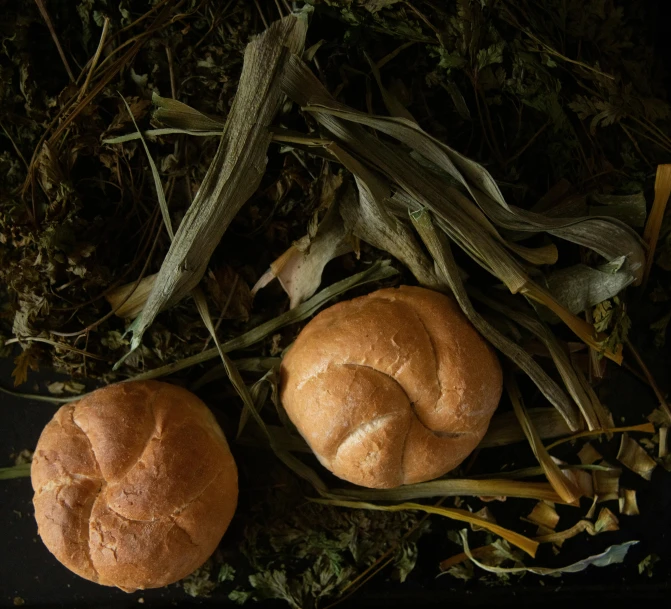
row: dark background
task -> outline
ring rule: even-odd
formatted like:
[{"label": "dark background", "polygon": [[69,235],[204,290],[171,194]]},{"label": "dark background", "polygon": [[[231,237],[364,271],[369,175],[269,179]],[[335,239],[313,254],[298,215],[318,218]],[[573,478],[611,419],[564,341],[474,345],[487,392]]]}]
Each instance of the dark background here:
[{"label": "dark background", "polygon": [[[370,607],[445,606],[449,603],[459,606],[564,606],[568,603],[668,603],[671,581],[671,475],[658,467],[650,484],[628,472],[623,472],[622,486],[639,489],[638,500],[642,515],[635,517],[620,516],[621,531],[590,538],[583,535],[566,543],[558,560],[563,565],[600,552],[610,545],[633,539],[641,541],[630,550],[625,564],[602,569],[594,568],[559,579],[529,575],[508,585],[488,585],[481,580],[464,583],[447,576],[436,578],[438,562],[452,554],[438,528],[420,541],[418,566],[404,585],[390,581],[384,572],[343,603],[343,607],[365,606]],[[31,607],[57,607],[218,606],[230,603],[221,589],[215,590],[211,598],[192,599],[178,586],[129,594],[85,581],[62,566],[48,551],[38,537],[33,515],[32,494],[29,478],[0,481],[0,607],[14,606],[17,597]],[[10,455],[35,446],[40,433],[55,411],[53,405],[10,397],[3,394],[0,398],[0,466],[12,465]],[[610,365],[608,378],[601,388],[603,399],[614,412],[639,410],[642,418],[658,405],[651,390],[626,371]],[[634,294],[630,308],[634,323],[631,335],[663,389],[668,390],[671,355],[668,347],[663,351],[654,348],[648,326],[651,319],[659,318],[659,311],[646,302],[636,303]],[[671,1],[657,2],[657,52],[671,60]],[[651,578],[638,572],[637,564],[652,552],[660,557]],[[11,361],[0,362],[0,381],[6,388],[11,386]],[[33,374],[28,385],[44,393],[44,379]],[[265,602],[263,607],[283,607],[283,602]],[[613,502],[606,504],[617,514],[617,507]]]}]

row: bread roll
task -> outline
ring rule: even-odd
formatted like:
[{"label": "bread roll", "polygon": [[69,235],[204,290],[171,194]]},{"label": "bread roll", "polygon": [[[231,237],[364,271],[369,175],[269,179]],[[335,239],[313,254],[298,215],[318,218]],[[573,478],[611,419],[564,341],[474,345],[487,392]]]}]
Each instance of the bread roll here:
[{"label": "bread roll", "polygon": [[434,479],[457,467],[479,443],[499,402],[502,389],[502,375],[499,363],[492,350],[470,324],[450,297],[422,288],[403,286],[397,289],[383,289],[366,296],[337,304],[323,311],[306,325],[283,360],[281,368],[281,401],[290,418],[323,465],[339,477],[359,485],[374,488],[387,488]]},{"label": "bread roll", "polygon": [[58,560],[80,576],[103,585],[116,586],[126,591],[164,586],[183,578],[201,565],[214,551],[231,521],[236,506],[238,493],[236,466],[223,433],[212,414],[202,401],[185,389],[156,381],[117,383],[91,393],[75,403],[61,407],[42,432],[34,456],[31,472],[36,520],[41,538]]}]

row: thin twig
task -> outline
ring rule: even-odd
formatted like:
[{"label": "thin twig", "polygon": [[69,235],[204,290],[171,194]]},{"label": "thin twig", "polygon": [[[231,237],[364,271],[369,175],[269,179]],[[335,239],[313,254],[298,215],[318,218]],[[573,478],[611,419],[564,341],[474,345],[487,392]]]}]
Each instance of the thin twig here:
[{"label": "thin twig", "polygon": [[284,15],[281,7],[278,0],[274,0],[275,2],[276,7],[279,14],[280,19],[284,17]]},{"label": "thin twig", "polygon": [[664,395],[657,384],[655,380],[638,351],[633,345],[629,339],[624,342],[633,355],[646,378],[649,385],[651,387],[660,403],[660,406],[670,420],[671,418],[671,410],[667,401]]},{"label": "thin twig", "polygon": [[259,4],[258,0],[254,0],[257,9],[265,28],[268,29],[269,26],[267,21]]},{"label": "thin twig", "polygon": [[65,343],[59,343],[56,341],[41,337],[21,337],[19,338],[15,337],[6,341],[5,345],[23,342],[37,342],[47,344],[56,348],[60,348],[75,353],[101,361],[110,363],[110,360],[104,357],[77,348]]},{"label": "thin twig", "polygon": [[[215,326],[215,335],[223,319],[228,310],[230,304],[234,293],[237,288],[238,281],[240,276],[236,274],[233,283],[233,285],[230,290],[226,301],[222,309],[218,320]],[[202,350],[201,349],[201,353],[206,350],[213,336],[209,335]]]},{"label": "thin twig", "polygon": [[90,68],[88,72],[84,83],[78,95],[77,99],[78,103],[82,99],[90,83],[92,77],[95,71],[101,54],[104,47],[107,34],[109,30],[110,19],[106,16],[104,19],[103,27],[99,43],[95,53],[90,63]]},{"label": "thin twig", "polygon": [[60,44],[59,40],[52,22],[45,6],[43,0],[35,0],[38,8],[50,32],[52,38],[56,46],[66,71],[71,82],[75,82],[75,78],[71,70],[64,52]]},{"label": "thin twig", "polygon": [[170,45],[166,43],[166,47],[165,47],[169,70],[170,83],[171,87],[171,95],[173,99],[177,99],[176,84],[175,76],[174,71],[172,51]]},{"label": "thin twig", "polygon": [[14,140],[1,122],[0,121],[0,126],[4,132],[6,136],[10,141],[17,155],[24,164],[24,165],[28,170],[29,166],[25,158],[18,147]]}]

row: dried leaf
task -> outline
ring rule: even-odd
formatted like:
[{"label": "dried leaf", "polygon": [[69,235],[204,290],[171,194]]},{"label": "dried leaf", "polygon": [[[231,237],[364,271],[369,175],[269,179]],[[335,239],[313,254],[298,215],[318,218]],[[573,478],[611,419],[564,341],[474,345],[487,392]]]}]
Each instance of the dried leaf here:
[{"label": "dried leaf", "polygon": [[141,311],[155,283],[157,275],[153,274],[143,278],[139,283],[133,282],[121,286],[107,293],[105,297],[117,316],[123,318],[134,319]]},{"label": "dried leaf", "polygon": [[272,24],[268,30],[248,44],[236,97],[226,122],[219,149],[204,179],[175,236],[144,309],[132,325],[131,351],[139,346],[143,334],[160,310],[186,296],[198,283],[204,274],[211,255],[234,216],[256,189],[263,175],[266,162],[266,153],[271,137],[268,127],[284,101],[279,81],[287,55],[302,51],[307,25],[305,16],[291,15]]},{"label": "dried leaf", "polygon": [[386,511],[420,511],[445,517],[470,524],[476,524],[489,531],[498,535],[512,544],[521,549],[531,556],[535,556],[538,544],[526,537],[500,526],[479,518],[467,511],[454,508],[449,508],[411,503],[403,503],[395,505],[380,505],[368,503],[339,500],[322,499],[313,501],[323,504],[356,509],[364,509]]},{"label": "dried leaf", "polygon": [[347,227],[354,235],[376,247],[390,253],[410,269],[422,286],[435,288],[438,284],[431,261],[424,254],[408,226],[385,209],[384,202],[391,195],[390,186],[338,146],[332,144],[326,147],[355,177],[359,194],[358,201],[352,195],[343,197],[341,213]]},{"label": "dried leaf", "polygon": [[547,275],[547,283],[549,291],[572,313],[580,313],[591,307],[609,299],[618,294],[632,283],[630,273],[622,271],[608,272],[580,264],[553,272]]},{"label": "dried leaf", "polygon": [[14,379],[14,387],[17,387],[27,381],[28,377],[28,370],[39,371],[39,357],[32,346],[30,346],[20,353],[14,360],[15,367],[14,368],[11,375]]},{"label": "dried leaf", "polygon": [[[487,433],[479,445],[480,449],[506,445],[527,440],[514,412],[507,412],[500,414],[495,414],[490,423]],[[526,410],[529,417],[542,440],[569,435],[570,430],[561,414],[555,408],[535,408]]]},{"label": "dried leaf", "polygon": [[[355,287],[371,282],[379,281],[396,275],[397,271],[386,260],[374,264],[366,270],[334,284],[323,290],[301,305],[262,324],[244,334],[221,345],[222,349],[225,353],[245,348],[262,340],[284,326],[304,320],[312,315],[331,299]],[[140,374],[135,376],[132,380],[146,380],[161,377],[217,357],[219,352],[215,347],[198,354]]]},{"label": "dried leaf", "polygon": [[595,496],[597,496],[599,502],[614,500],[619,499],[619,480],[621,472],[618,469],[614,468],[609,470],[597,470],[592,472],[594,491]]},{"label": "dried leaf", "polygon": [[581,449],[578,453],[578,456],[582,464],[592,464],[602,459],[603,459],[602,455],[594,448],[592,444],[588,442]]},{"label": "dried leaf", "polygon": [[205,283],[207,290],[219,308],[218,315],[224,319],[239,319],[243,321],[249,320],[253,299],[249,286],[231,266],[224,265],[208,272],[205,279]]},{"label": "dried leaf", "polygon": [[638,228],[642,228],[645,224],[647,212],[647,206],[643,191],[628,195],[614,195],[592,194],[590,198],[589,214],[595,216],[607,216],[615,218],[623,222],[632,227]]},{"label": "dried leaf", "polygon": [[478,561],[472,554],[469,548],[465,531],[461,531],[464,550],[472,562],[484,570],[499,574],[504,573],[509,574],[530,572],[539,575],[546,576],[544,575],[558,576],[565,573],[574,573],[582,571],[591,565],[599,567],[603,567],[623,562],[630,547],[640,542],[637,541],[630,541],[622,544],[610,546],[603,553],[589,557],[578,562],[565,567],[555,568],[533,567],[523,567],[505,568],[489,566]]},{"label": "dried leaf", "polygon": [[154,118],[162,123],[174,128],[188,131],[199,132],[205,131],[222,133],[225,123],[217,118],[212,118],[177,100],[170,98],[165,98],[160,96],[154,91],[152,94],[152,101],[156,108],[154,112]]},{"label": "dried leaf", "polygon": [[538,525],[546,527],[553,530],[555,529],[559,521],[560,517],[553,506],[544,501],[539,501],[534,507],[531,513],[527,517],[528,520]]},{"label": "dried leaf", "polygon": [[648,481],[652,479],[652,474],[657,464],[653,458],[633,439],[625,433],[622,436],[617,458],[622,464]]},{"label": "dried leaf", "polygon": [[405,485],[392,489],[364,489],[360,488],[342,489],[334,489],[330,491],[331,496],[364,501],[404,501],[423,498],[468,496],[477,497],[488,496],[511,497],[541,500],[562,503],[561,499],[548,483],[536,482],[525,482],[495,479],[474,479],[456,478],[437,480],[417,484]]},{"label": "dried leaf", "polygon": [[582,493],[580,489],[570,477],[566,476],[552,459],[528,416],[522,401],[521,393],[514,377],[510,374],[505,377],[505,385],[512,403],[515,413],[524,431],[533,452],[551,485],[564,502],[571,504],[577,502]]},{"label": "dried leaf", "polygon": [[564,393],[537,364],[529,354],[502,334],[474,310],[461,280],[448,241],[436,231],[428,210],[409,214],[411,219],[421,238],[434,259],[440,277],[451,290],[465,315],[487,340],[519,366],[527,374],[562,415],[571,430],[581,428],[581,422],[575,408]]},{"label": "dried leaf", "polygon": [[[327,263],[335,258],[352,251],[352,242],[339,213],[339,204],[336,202],[331,205],[313,237],[304,239],[310,243],[306,250],[295,243],[276,260],[271,265],[270,276],[278,278],[283,288],[290,298],[290,307],[294,308],[314,294],[320,286],[323,270]],[[269,274],[265,274],[257,283],[252,290],[252,295],[268,283]],[[343,198],[352,195],[351,190],[349,194],[344,192]]]},{"label": "dried leaf", "polygon": [[621,514],[631,516],[640,514],[637,503],[636,490],[630,489],[620,489],[620,496],[618,500],[619,506],[619,510]]}]

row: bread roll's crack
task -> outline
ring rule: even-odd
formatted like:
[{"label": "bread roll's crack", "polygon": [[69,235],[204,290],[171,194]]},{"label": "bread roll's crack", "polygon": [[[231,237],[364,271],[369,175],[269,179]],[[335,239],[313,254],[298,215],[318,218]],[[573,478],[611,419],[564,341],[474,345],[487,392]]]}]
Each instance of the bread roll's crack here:
[{"label": "bread roll's crack", "polygon": [[[128,476],[137,466],[142,461],[145,454],[154,439],[159,439],[160,437],[155,431],[151,431],[149,434],[144,446],[136,460],[129,463],[128,467],[120,474],[116,478],[116,480],[121,480]],[[152,430],[156,430],[156,419],[154,407],[159,395],[163,389],[163,387],[161,387],[155,391],[148,407],[153,421]]]},{"label": "bread roll's crack", "polygon": [[126,522],[133,523],[152,523],[157,522],[161,520],[160,518],[156,518],[147,520],[131,518],[125,516],[114,509],[111,505],[107,504],[107,509],[113,513],[119,518]]},{"label": "bread roll's crack", "polygon": [[[99,582],[100,578],[97,568],[96,568],[92,557],[91,540],[92,513],[95,505],[102,495],[102,492],[106,485],[105,481],[101,480],[96,494],[92,502],[91,502],[87,517],[85,519],[88,525],[86,528],[87,536],[85,543],[87,549],[86,554],[89,563],[94,573],[94,581]],[[84,521],[84,517],[82,514],[82,518]]]},{"label": "bread roll's crack", "polygon": [[81,433],[86,440],[88,444],[94,462],[98,472],[101,472],[101,478],[102,476],[102,471],[100,467],[99,462],[92,443],[90,439],[86,433],[79,424],[75,421],[75,406],[70,411],[72,423]]},{"label": "bread roll's crack", "polygon": [[439,391],[439,397],[436,404],[440,401],[443,395],[442,379],[439,370],[439,363],[437,351],[432,336],[423,320],[417,312],[412,308],[414,314],[427,336],[431,348],[434,361],[434,368],[436,376],[436,380]]},{"label": "bread roll's crack", "polygon": [[171,521],[174,528],[176,528],[181,531],[185,534],[189,542],[194,546],[198,548],[199,546],[193,539],[191,535],[188,531],[187,529],[186,529],[177,522],[175,518],[171,518]]},{"label": "bread roll's crack", "polygon": [[360,436],[362,440],[367,435],[377,430],[385,424],[389,420],[398,416],[399,412],[392,412],[380,416],[368,421],[363,422],[353,429],[348,432],[338,445],[334,455],[334,459],[337,458],[337,454],[343,447],[345,445]]},{"label": "bread roll's crack", "polygon": [[171,520],[177,516],[186,509],[203,495],[216,480],[223,474],[224,470],[222,469],[217,472],[213,479],[206,483],[202,490],[198,493],[190,500],[182,506],[174,510],[170,516]]}]

